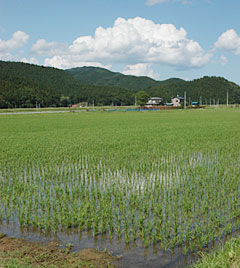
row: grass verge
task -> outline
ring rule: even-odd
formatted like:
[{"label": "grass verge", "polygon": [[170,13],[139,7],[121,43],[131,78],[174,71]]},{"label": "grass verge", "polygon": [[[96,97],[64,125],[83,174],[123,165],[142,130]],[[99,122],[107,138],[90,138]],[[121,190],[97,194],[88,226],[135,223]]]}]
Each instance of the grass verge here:
[{"label": "grass verge", "polygon": [[240,237],[236,238],[234,238],[226,242],[223,247],[219,249],[215,252],[211,254],[207,253],[201,253],[201,259],[195,264],[190,267],[195,268],[240,268]]}]

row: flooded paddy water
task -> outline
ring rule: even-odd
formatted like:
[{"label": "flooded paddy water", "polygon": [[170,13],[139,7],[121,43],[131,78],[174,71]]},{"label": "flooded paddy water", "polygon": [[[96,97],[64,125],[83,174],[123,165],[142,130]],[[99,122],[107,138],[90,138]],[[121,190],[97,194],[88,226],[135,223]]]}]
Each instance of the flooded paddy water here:
[{"label": "flooded paddy water", "polygon": [[[10,117],[4,122],[5,126],[0,142],[4,152],[0,158],[0,232],[13,236],[46,243],[56,239],[62,247],[72,243],[75,251],[89,247],[112,252],[116,256],[122,256],[119,260],[120,267],[158,267],[183,268],[197,259],[197,251],[213,248],[229,234],[240,229],[240,160],[239,117],[207,113],[198,111],[187,113],[175,112],[159,114],[105,114],[49,115]],[[156,130],[149,133],[149,127]],[[145,126],[141,123],[145,117]]]},{"label": "flooded paddy water", "polygon": [[177,267],[184,268],[198,258],[193,254],[185,256],[183,253],[181,248],[177,248],[172,251],[166,252],[160,252],[157,248],[151,247],[145,248],[138,242],[128,245],[125,244],[124,240],[112,239],[110,242],[107,236],[100,236],[96,239],[89,233],[86,232],[79,234],[78,230],[65,232],[60,232],[56,234],[35,231],[30,228],[22,228],[15,224],[0,224],[0,231],[10,237],[22,238],[29,241],[33,242],[48,243],[52,241],[55,241],[59,243],[59,247],[66,247],[70,242],[73,246],[73,251],[77,251],[86,248],[96,248],[102,251],[106,250],[112,253],[113,256],[118,256],[117,266],[126,268],[135,267],[143,268],[147,267],[158,268],[166,268],[164,267],[175,268]]},{"label": "flooded paddy water", "polygon": [[[114,263],[117,267],[128,268],[134,267],[139,268],[144,268],[148,267],[153,268],[184,268],[194,264],[199,258],[199,252],[184,254],[182,247],[176,247],[166,252],[161,251],[156,247],[151,246],[147,248],[144,247],[140,241],[126,245],[123,239],[121,240],[115,238],[109,241],[109,237],[106,235],[95,237],[89,232],[85,232],[79,233],[77,229],[69,230],[66,232],[62,232],[54,233],[35,230],[29,227],[20,227],[18,224],[2,222],[0,225],[0,233],[3,233],[10,237],[20,238],[32,242],[47,244],[51,242],[57,242],[60,248],[66,248],[70,243],[73,247],[72,251],[74,252],[87,248],[92,248],[109,252],[112,256],[118,258]],[[201,250],[203,252],[210,252],[215,250],[225,242],[231,238],[239,235],[240,231],[238,230],[229,235],[224,236],[219,240],[211,243]]]}]

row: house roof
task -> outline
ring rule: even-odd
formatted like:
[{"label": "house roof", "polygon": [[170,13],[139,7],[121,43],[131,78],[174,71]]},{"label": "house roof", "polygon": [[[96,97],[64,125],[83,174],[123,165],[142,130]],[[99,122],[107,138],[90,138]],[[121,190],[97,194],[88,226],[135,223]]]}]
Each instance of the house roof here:
[{"label": "house roof", "polygon": [[182,97],[176,97],[171,99],[175,99],[184,100],[184,98]]},{"label": "house roof", "polygon": [[152,97],[149,99],[154,100],[158,100],[163,98],[157,97]]}]

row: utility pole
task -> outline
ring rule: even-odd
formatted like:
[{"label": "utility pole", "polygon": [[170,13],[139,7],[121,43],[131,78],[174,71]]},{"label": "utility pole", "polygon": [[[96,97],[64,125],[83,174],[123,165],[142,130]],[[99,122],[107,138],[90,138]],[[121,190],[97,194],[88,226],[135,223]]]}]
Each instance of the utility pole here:
[{"label": "utility pole", "polygon": [[227,90],[227,98],[226,103],[228,107],[229,102],[228,97],[229,99],[228,92]]},{"label": "utility pole", "polygon": [[136,95],[135,96],[135,108],[137,106],[137,102]]},{"label": "utility pole", "polygon": [[184,109],[186,109],[186,90],[184,93]]},{"label": "utility pole", "polygon": [[202,96],[200,96],[200,107],[202,104]]},{"label": "utility pole", "polygon": [[93,112],[94,110],[94,99],[93,101]]}]

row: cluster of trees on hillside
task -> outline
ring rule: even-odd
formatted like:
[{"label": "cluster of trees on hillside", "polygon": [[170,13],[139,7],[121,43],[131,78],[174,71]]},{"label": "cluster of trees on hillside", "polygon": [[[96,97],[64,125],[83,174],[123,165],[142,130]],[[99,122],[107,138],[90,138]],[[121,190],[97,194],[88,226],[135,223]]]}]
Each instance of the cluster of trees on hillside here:
[{"label": "cluster of trees on hillside", "polygon": [[160,85],[163,82],[153,80],[152,78],[146,77],[138,77],[130,75],[124,75],[120,73],[116,72],[112,72],[106,69],[98,67],[79,67],[77,68],[72,68],[65,71],[69,74],[86,85],[105,86],[117,87],[124,88],[132,90],[137,90]]},{"label": "cluster of trees on hillside", "polygon": [[114,103],[114,105],[131,105],[134,101],[134,96],[131,90],[114,86],[100,86],[84,85],[65,71],[54,68],[39,66],[17,62],[8,62],[0,61],[0,108],[8,108],[16,107],[21,108],[30,107],[36,107],[36,103],[43,107],[54,106],[52,107],[65,106],[83,101],[91,103],[94,101],[96,105],[108,105]]},{"label": "cluster of trees on hillside", "polygon": [[78,92],[74,91],[74,92],[69,91],[69,94],[64,94],[56,91],[50,86],[46,84],[33,81],[29,79],[24,78],[20,78],[9,75],[2,75],[0,72],[0,108],[29,108],[36,107],[36,105],[40,105],[42,107],[53,107],[66,106],[77,103],[82,102],[87,102],[91,104],[94,100],[95,105],[130,105],[134,103],[134,94],[130,90],[122,88],[114,87],[80,86]]},{"label": "cluster of trees on hillside", "polygon": [[198,101],[201,99],[202,103],[205,104],[215,103],[226,104],[227,91],[229,96],[229,103],[240,103],[240,87],[237,85],[221,77],[209,77],[205,76],[205,77],[191,81],[181,81],[177,84],[173,84],[163,85],[159,87],[148,88],[146,91],[149,95],[154,96],[158,96],[163,98],[165,102],[169,102],[172,98],[178,95],[183,97],[185,91],[187,95],[187,100],[191,98],[191,101]]},{"label": "cluster of trees on hillside", "polygon": [[81,92],[80,93],[75,95],[71,95],[70,98],[72,103],[78,103],[84,101],[88,102],[90,105],[93,101],[97,105],[112,105],[112,104],[116,106],[127,105],[132,105],[134,102],[134,92],[128,89],[116,87],[106,86],[85,86],[81,88]]},{"label": "cluster of trees on hillside", "polygon": [[79,81],[66,72],[55,68],[43,67],[30,64],[15,62],[6,62],[0,61],[0,108],[26,108],[36,107],[36,104],[42,107],[53,107],[66,106],[80,102],[86,102],[91,103],[94,101],[96,105],[109,105],[113,103],[115,105],[131,105],[134,101],[134,95],[131,90],[114,86],[102,86],[84,85]]},{"label": "cluster of trees on hillside", "polygon": [[[95,105],[133,105],[135,101],[136,92],[144,92],[145,96],[159,97],[163,98],[164,102],[169,102],[173,96],[184,96],[185,90],[187,94],[187,99],[191,99],[191,101],[197,101],[201,98],[203,104],[209,104],[212,99],[212,102],[226,103],[226,97],[227,91],[229,96],[229,103],[240,103],[240,88],[239,86],[220,77],[206,77],[190,81],[186,81],[176,78],[163,81],[158,81],[145,77],[124,76],[118,73],[113,73],[105,69],[92,67],[75,68],[70,70],[65,71],[54,68],[40,66],[17,62],[8,62],[0,61],[0,108],[17,107],[35,107],[39,103],[41,107],[60,106],[65,106],[82,102],[95,103]],[[85,73],[88,86],[78,80]]]},{"label": "cluster of trees on hillside", "polygon": [[24,78],[20,78],[5,74],[6,75],[0,74],[0,108],[15,108],[13,107],[30,108],[36,106],[36,103],[40,104],[42,108],[43,107],[47,107],[60,102],[60,96],[52,89],[28,79]]}]

